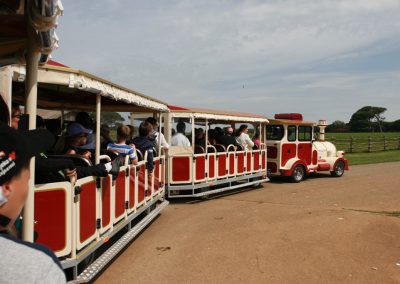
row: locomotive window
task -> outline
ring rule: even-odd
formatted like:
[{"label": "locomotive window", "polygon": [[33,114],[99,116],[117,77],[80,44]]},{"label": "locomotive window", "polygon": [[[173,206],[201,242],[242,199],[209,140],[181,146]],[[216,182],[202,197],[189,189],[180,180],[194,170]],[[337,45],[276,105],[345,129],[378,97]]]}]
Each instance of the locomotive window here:
[{"label": "locomotive window", "polygon": [[267,125],[266,132],[267,130],[267,140],[280,140],[283,138],[284,130],[283,126],[281,125]]},{"label": "locomotive window", "polygon": [[287,132],[288,132],[287,135],[287,140],[290,141],[296,141],[296,126],[292,125],[290,125],[289,127],[288,125]]},{"label": "locomotive window", "polygon": [[311,141],[312,139],[312,127],[310,126],[299,126],[298,130],[299,134],[298,132],[299,137],[299,141]]}]

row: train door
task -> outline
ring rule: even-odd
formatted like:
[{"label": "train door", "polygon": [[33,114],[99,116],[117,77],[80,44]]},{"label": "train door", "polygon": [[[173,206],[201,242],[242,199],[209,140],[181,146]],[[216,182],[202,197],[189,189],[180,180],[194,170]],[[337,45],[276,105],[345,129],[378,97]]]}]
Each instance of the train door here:
[{"label": "train door", "polygon": [[298,140],[299,142],[297,148],[298,154],[298,158],[303,161],[308,165],[312,165],[312,126],[298,126]]},{"label": "train door", "polygon": [[283,142],[281,148],[281,167],[284,167],[289,160],[296,157],[297,151],[297,147],[296,143],[297,137],[297,129],[296,125],[288,125],[286,129],[287,129],[287,134],[286,139],[287,137],[287,142]]},{"label": "train door", "polygon": [[266,133],[267,155],[268,159],[267,163],[267,167],[268,173],[274,174],[278,173],[280,161],[281,153],[281,148],[282,140],[284,136],[284,129],[283,125],[271,125],[266,125]]}]

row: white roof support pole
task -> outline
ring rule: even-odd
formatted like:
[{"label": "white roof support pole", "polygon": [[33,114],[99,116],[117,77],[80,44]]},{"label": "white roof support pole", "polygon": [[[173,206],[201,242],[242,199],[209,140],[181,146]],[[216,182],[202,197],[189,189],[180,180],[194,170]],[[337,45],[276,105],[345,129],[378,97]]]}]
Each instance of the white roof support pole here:
[{"label": "white roof support pole", "polygon": [[195,119],[192,115],[191,120],[191,129],[192,135],[191,139],[192,137],[191,141],[193,152],[194,154],[195,146]]},{"label": "white roof support pole", "polygon": [[99,164],[100,162],[100,135],[101,115],[101,94],[99,93],[97,94],[96,95],[96,135],[95,154],[95,164]]},{"label": "white roof support pole", "polygon": [[208,154],[208,120],[206,117],[205,122],[205,146],[206,154]]},{"label": "white roof support pole", "polygon": [[[162,117],[161,113],[158,113],[158,135],[159,139],[158,144],[158,149],[157,149],[159,157],[161,157],[162,153],[161,152],[161,129],[162,121]],[[164,154],[167,150],[168,149],[164,149]]]},{"label": "white roof support pole", "polygon": [[[26,62],[26,67],[25,96],[25,113],[29,115],[29,129],[36,129],[37,102],[37,81],[38,65],[40,54],[35,41],[35,31],[28,25],[28,48]],[[33,157],[30,162],[30,175],[28,196],[23,211],[23,240],[33,242],[34,230],[34,189],[35,181],[34,183],[35,171],[35,158]]]},{"label": "white roof support pole", "polygon": [[7,105],[9,110],[10,117],[10,121],[11,121],[11,117],[12,97],[12,71],[10,66],[7,66],[0,69],[0,94]]}]

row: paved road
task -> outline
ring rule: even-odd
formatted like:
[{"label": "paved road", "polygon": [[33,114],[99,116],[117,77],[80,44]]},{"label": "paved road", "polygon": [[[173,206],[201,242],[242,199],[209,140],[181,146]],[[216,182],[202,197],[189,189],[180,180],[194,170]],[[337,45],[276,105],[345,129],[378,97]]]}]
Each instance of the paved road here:
[{"label": "paved road", "polygon": [[371,165],[355,166],[341,178],[334,178],[324,175],[312,177],[299,184],[286,183],[280,180],[265,184],[262,188],[193,204],[175,203],[168,207],[157,220],[130,245],[98,279],[96,283],[205,283],[364,283],[400,283],[400,218],[372,212],[385,212],[400,211],[400,162]]}]

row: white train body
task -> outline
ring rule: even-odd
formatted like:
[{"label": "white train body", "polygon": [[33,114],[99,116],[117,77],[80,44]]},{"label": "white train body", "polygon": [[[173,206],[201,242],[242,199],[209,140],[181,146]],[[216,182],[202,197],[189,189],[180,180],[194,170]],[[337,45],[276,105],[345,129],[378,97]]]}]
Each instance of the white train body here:
[{"label": "white train body", "polygon": [[324,140],[324,129],[326,125],[325,121],[319,124],[320,130],[320,141],[315,140],[314,128],[318,124],[311,122],[304,122],[300,114],[283,114],[275,116],[280,119],[270,119],[270,123],[267,127],[267,136],[268,162],[267,166],[270,177],[274,175],[290,176],[293,182],[297,182],[301,181],[305,175],[314,172],[329,171],[334,176],[341,176],[348,167],[347,161],[344,157],[345,153],[336,149],[335,145]]}]

